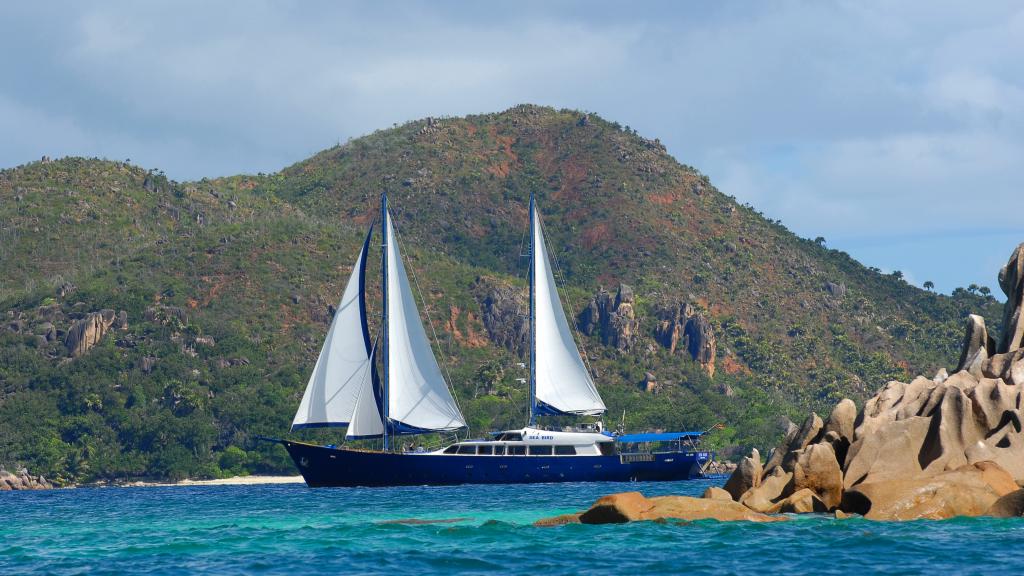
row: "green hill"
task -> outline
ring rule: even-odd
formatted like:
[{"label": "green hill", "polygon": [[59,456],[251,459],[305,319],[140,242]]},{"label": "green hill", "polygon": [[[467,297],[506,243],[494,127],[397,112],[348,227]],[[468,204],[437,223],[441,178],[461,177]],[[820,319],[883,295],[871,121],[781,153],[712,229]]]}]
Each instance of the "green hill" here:
[{"label": "green hill", "polygon": [[[0,463],[19,464],[67,482],[134,477],[173,478],[292,470],[281,449],[253,444],[253,434],[285,434],[365,230],[375,214],[381,190],[388,190],[403,244],[460,401],[475,434],[525,421],[526,403],[514,327],[502,319],[525,295],[523,247],[529,192],[537,193],[549,242],[566,281],[565,299],[577,314],[589,308],[599,287],[631,286],[635,299],[614,321],[587,327],[581,339],[614,422],[625,416],[627,428],[708,428],[719,421],[729,424],[711,440],[719,448],[773,445],[786,417],[829,406],[844,395],[862,400],[887,380],[954,366],[967,312],[983,313],[995,330],[1001,315],[995,299],[961,289],[950,297],[913,288],[896,275],[882,275],[817,242],[802,239],[716,189],[705,176],[669,156],[660,143],[590,114],[520,105],[500,114],[416,121],[357,139],[275,173],[182,183],[125,163],[74,158],[38,162],[0,172]],[[682,307],[701,319],[702,333],[670,351],[665,333]],[[709,347],[714,339],[714,360],[696,363],[684,349],[692,341]],[[338,434],[309,432],[306,437],[338,440]]]}]

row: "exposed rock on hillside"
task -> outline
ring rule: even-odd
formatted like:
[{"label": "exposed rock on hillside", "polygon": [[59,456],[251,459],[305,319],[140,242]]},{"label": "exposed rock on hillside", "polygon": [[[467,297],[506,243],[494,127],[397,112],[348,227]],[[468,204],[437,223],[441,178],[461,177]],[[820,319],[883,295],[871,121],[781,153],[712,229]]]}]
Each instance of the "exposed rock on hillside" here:
[{"label": "exposed rock on hillside", "polygon": [[107,309],[91,313],[74,323],[69,330],[65,338],[65,345],[70,356],[78,358],[101,341],[103,337],[111,327],[127,326],[127,315],[123,311],[120,316],[112,310]]},{"label": "exposed rock on hillside", "polygon": [[614,298],[602,287],[587,306],[580,314],[578,324],[582,332],[589,336],[596,331],[600,333],[602,342],[619,350],[626,351],[632,349],[638,339],[639,323],[634,308],[634,292],[630,286],[620,283]]},{"label": "exposed rock on hillside", "polygon": [[717,350],[716,341],[711,324],[703,314],[699,312],[689,303],[683,303],[662,310],[659,314],[659,323],[656,329],[656,339],[673,354],[680,346],[688,353],[693,360],[699,362],[707,371],[710,377],[714,375]]},{"label": "exposed rock on hillside", "polygon": [[482,277],[477,279],[474,290],[482,312],[482,321],[492,342],[516,354],[522,358],[529,352],[529,321],[528,312],[529,306],[526,295],[522,289],[489,277]]},{"label": "exposed rock on hillside", "polygon": [[186,310],[180,307],[175,306],[155,305],[147,308],[144,313],[144,317],[146,321],[168,325],[176,323],[181,326],[187,326],[189,322],[188,314]]}]

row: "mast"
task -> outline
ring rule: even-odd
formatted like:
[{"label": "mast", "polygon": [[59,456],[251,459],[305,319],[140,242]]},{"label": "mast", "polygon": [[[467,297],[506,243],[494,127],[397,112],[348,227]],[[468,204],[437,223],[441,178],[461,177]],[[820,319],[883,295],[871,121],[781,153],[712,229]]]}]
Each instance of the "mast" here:
[{"label": "mast", "polygon": [[529,207],[530,233],[530,259],[529,282],[529,314],[530,336],[530,411],[529,426],[533,427],[536,423],[536,337],[535,314],[535,265],[536,253],[534,227],[535,217],[535,194],[531,192]]},{"label": "mast", "polygon": [[387,453],[389,446],[389,354],[388,331],[388,279],[387,275],[388,265],[388,244],[387,195],[384,191],[381,196],[382,247],[382,329],[383,337],[382,341],[383,367],[384,372],[382,381],[383,395],[382,409],[383,435],[383,450]]},{"label": "mast", "polygon": [[535,424],[539,415],[600,415],[606,410],[573,336],[571,328],[561,301],[544,237],[544,232],[536,204],[535,196],[531,195],[531,268],[530,273],[531,375],[531,425]]}]

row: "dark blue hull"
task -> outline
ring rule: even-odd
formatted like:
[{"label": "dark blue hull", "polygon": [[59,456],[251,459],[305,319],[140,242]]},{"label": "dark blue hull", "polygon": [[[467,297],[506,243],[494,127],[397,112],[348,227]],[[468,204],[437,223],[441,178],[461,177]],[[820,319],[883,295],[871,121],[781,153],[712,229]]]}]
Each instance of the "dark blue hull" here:
[{"label": "dark blue hull", "polygon": [[701,476],[702,467],[712,458],[709,452],[678,452],[585,456],[522,456],[440,455],[413,453],[389,453],[335,448],[282,440],[309,487],[486,484],[600,481],[660,481],[683,480]]}]

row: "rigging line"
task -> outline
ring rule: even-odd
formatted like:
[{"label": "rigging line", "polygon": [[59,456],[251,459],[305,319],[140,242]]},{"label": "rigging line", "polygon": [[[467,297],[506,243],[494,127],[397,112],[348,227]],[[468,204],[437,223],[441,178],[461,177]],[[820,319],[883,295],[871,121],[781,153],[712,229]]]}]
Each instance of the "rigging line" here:
[{"label": "rigging line", "polygon": [[522,268],[521,263],[522,259],[530,256],[530,253],[523,253],[523,247],[526,235],[528,234],[528,228],[523,230],[520,241],[518,251],[519,256],[519,260],[516,266],[516,272],[517,278]]},{"label": "rigging line", "polygon": [[[437,348],[442,360],[441,364],[450,385],[448,387],[454,401],[461,415],[465,418],[455,390],[454,382],[451,377],[446,356],[441,348],[427,305],[420,287],[414,266],[408,266],[411,271],[416,291],[420,298],[420,303],[423,308],[427,318],[427,322],[431,329]],[[404,242],[401,238],[401,234],[396,226],[392,225],[395,236],[395,240],[398,244],[399,250]],[[465,423],[468,435],[470,431],[469,422]]]},{"label": "rigging line", "polygon": [[583,338],[578,329],[576,320],[577,314],[571,302],[566,293],[567,289],[567,282],[559,264],[557,254],[552,250],[547,240],[547,236],[544,232],[544,228],[542,217],[538,210],[538,222],[541,227],[541,235],[548,253],[552,258],[554,271],[556,278],[556,289],[563,301],[568,305],[570,313],[572,317],[570,324],[576,336],[577,342],[583,353],[580,355],[587,369],[592,381],[594,372],[589,360],[589,355],[583,342]]}]

